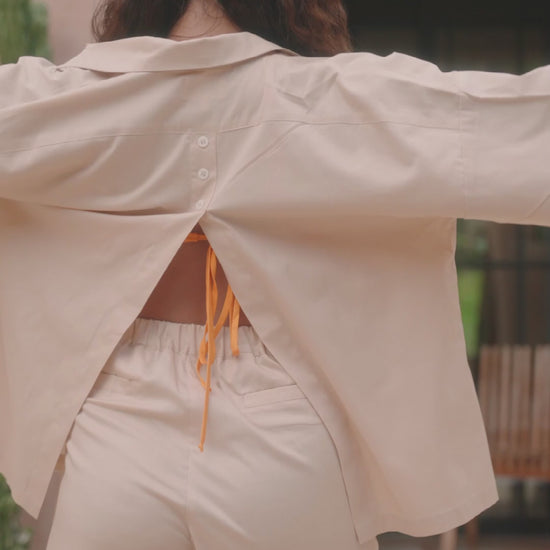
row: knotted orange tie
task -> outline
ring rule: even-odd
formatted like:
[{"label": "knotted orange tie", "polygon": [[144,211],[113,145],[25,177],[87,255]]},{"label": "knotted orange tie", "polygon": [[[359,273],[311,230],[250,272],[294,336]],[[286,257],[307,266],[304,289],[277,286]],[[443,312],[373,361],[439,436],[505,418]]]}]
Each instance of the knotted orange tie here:
[{"label": "knotted orange tie", "polygon": [[[206,432],[211,376],[211,366],[214,360],[216,351],[215,344],[216,337],[221,330],[226,319],[229,315],[231,349],[233,356],[239,356],[238,341],[238,329],[240,306],[233,293],[228,282],[224,303],[218,319],[215,325],[213,318],[216,312],[218,296],[216,278],[217,257],[209,244],[206,265],[206,319],[205,331],[200,346],[199,355],[196,368],[199,378],[206,391],[199,449],[203,452]],[[184,242],[196,242],[207,239],[205,235],[197,233],[190,233]],[[201,365],[207,363],[207,377],[205,382],[200,373]]]}]

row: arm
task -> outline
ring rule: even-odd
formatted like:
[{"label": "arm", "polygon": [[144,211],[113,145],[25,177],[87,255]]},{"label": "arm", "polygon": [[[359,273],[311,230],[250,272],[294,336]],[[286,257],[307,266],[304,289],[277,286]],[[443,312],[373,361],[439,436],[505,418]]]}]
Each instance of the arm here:
[{"label": "arm", "polygon": [[[448,111],[449,126],[455,126],[458,120],[459,151],[449,166],[447,177],[442,172],[440,185],[447,186],[459,183],[465,201],[457,204],[454,215],[458,217],[508,223],[542,225],[550,226],[550,64],[521,75],[478,71],[462,71],[442,72],[433,64],[396,53],[388,57],[387,67],[391,80],[400,79],[416,101],[412,106],[419,107],[419,123],[431,124],[432,114],[445,102],[449,91],[456,97],[457,118],[452,107]],[[434,143],[434,166],[445,153]],[[418,99],[424,96],[414,88],[423,88],[425,99],[431,98],[431,108]],[[446,197],[447,189],[441,196]]]},{"label": "arm", "polygon": [[426,217],[472,218],[507,223],[550,225],[550,64],[522,75],[469,71],[442,72],[435,64],[397,53],[382,57],[361,51],[313,62],[313,71],[300,59],[290,59],[290,71],[279,70],[277,88],[303,106],[307,117],[314,122],[308,131],[312,138],[306,141],[306,131],[299,127],[293,131],[282,150],[291,160],[302,142],[302,152],[312,158],[307,167],[295,162],[305,174],[300,180],[313,179],[318,194],[351,214]]},{"label": "arm", "polygon": [[[23,56],[15,63],[0,65],[0,198],[62,205],[61,196],[70,178],[85,164],[90,164],[99,151],[99,146],[84,148],[82,142],[69,143],[74,134],[68,125],[76,110],[83,110],[74,101],[70,102],[71,92],[79,83],[72,78],[73,72],[60,69],[48,60],[40,57]],[[72,121],[79,122],[76,116]]]},{"label": "arm", "polygon": [[464,163],[464,180],[466,200],[465,217],[507,223],[541,225],[550,226],[550,66],[544,66],[522,75],[470,71],[456,72],[461,94],[461,128]]},{"label": "arm", "polygon": [[102,74],[73,67],[57,67],[45,59],[34,57],[21,57],[16,64],[0,65],[0,198],[72,209],[111,211],[139,210],[156,207],[163,196],[159,187],[151,182],[161,174],[178,169],[177,158],[166,158],[166,150],[173,149],[177,134],[160,132],[140,121],[134,123],[136,109],[143,108],[143,99],[136,93],[135,105],[128,105],[127,96],[132,95],[134,79],[111,81]]},{"label": "arm", "polygon": [[0,110],[51,96],[60,91],[63,85],[61,74],[53,63],[45,58],[30,56],[22,56],[16,63],[0,64]]}]

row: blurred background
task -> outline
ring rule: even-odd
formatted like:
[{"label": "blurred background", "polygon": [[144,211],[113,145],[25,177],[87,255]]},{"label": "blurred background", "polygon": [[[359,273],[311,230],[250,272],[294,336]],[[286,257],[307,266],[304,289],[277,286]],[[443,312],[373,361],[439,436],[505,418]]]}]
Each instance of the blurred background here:
[{"label": "blurred background", "polygon": [[[410,550],[421,549],[479,549],[550,550],[550,228],[458,219],[456,257],[460,299],[468,356],[486,425],[500,497],[499,502],[459,529],[440,536],[418,538],[396,533],[385,533],[379,537],[380,549]],[[346,0],[355,50],[385,55],[397,51],[435,62],[442,70],[464,69],[523,73],[541,65],[550,64],[550,5],[536,0],[462,0],[455,2],[440,0]],[[15,62],[21,54],[42,56],[60,64],[77,55],[92,38],[89,26],[92,12],[100,0],[0,0],[0,63]],[[12,501],[8,487],[0,474],[0,550],[44,550],[44,534],[31,518]]]}]

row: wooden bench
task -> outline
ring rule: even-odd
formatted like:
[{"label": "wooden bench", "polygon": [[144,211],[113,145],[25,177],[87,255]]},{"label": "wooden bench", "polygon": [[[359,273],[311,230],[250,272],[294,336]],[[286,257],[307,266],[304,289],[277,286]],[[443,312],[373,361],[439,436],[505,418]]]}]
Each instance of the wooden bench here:
[{"label": "wooden bench", "polygon": [[[521,479],[532,478],[550,480],[550,345],[503,345],[482,345],[480,349],[477,391],[487,433],[490,451],[495,475],[503,475]],[[457,529],[441,534],[440,550],[452,550],[456,549]],[[476,517],[466,524],[467,537],[470,544],[476,544],[478,539]]]},{"label": "wooden bench", "polygon": [[483,345],[480,351],[478,386],[478,395],[487,433],[495,475],[504,475],[519,478],[537,478],[550,480],[550,345],[529,346],[525,345],[503,345],[495,346]]}]

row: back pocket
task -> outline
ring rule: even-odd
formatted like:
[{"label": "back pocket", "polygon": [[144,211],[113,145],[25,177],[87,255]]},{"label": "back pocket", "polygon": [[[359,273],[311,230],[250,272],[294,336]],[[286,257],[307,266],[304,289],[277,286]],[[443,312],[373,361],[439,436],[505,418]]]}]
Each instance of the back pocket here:
[{"label": "back pocket", "polygon": [[247,408],[297,399],[305,399],[306,397],[302,390],[295,384],[266,389],[248,393],[243,395],[243,407]]},{"label": "back pocket", "polygon": [[302,390],[295,383],[241,394],[241,411],[247,416],[249,420],[261,427],[279,429],[286,427],[304,425],[316,425],[324,423]]},{"label": "back pocket", "polygon": [[126,392],[130,388],[134,386],[137,380],[130,379],[111,372],[100,371],[93,388],[96,391],[100,391],[105,390],[119,392]]}]

